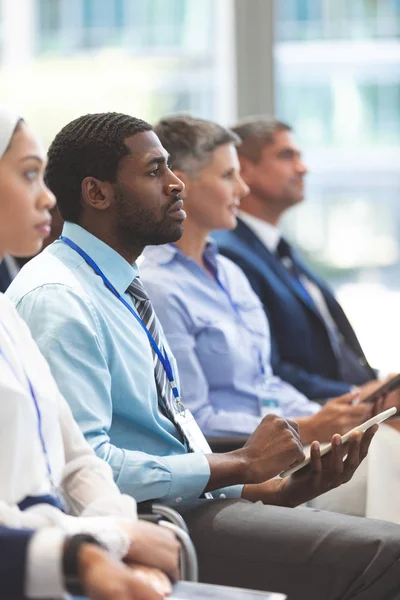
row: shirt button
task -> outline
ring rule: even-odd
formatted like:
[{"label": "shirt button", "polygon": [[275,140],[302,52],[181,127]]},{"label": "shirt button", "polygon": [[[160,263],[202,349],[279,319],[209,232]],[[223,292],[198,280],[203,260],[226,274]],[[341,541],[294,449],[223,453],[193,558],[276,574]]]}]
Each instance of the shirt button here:
[{"label": "shirt button", "polygon": [[180,503],[182,501],[182,497],[177,497],[175,500],[176,503]]},{"label": "shirt button", "polygon": [[224,499],[226,498],[226,495],[222,493],[219,495],[219,498]]}]

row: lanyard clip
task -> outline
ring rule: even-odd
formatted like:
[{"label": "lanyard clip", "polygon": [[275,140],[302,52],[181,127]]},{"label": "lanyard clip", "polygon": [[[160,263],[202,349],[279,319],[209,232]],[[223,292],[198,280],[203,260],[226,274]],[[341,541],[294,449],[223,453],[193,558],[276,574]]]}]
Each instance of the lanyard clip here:
[{"label": "lanyard clip", "polygon": [[180,397],[176,397],[175,400],[176,407],[179,414],[180,415],[184,417],[186,412],[186,408],[185,407],[181,401]]}]

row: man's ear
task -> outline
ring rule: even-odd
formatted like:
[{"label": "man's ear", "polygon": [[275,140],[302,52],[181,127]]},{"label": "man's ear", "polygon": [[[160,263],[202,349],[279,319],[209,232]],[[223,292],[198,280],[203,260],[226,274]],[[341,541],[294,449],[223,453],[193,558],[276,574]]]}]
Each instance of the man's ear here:
[{"label": "man's ear", "polygon": [[86,177],[82,182],[81,187],[82,199],[84,204],[89,207],[99,210],[105,210],[110,207],[111,204],[114,197],[114,189],[112,183],[101,181],[93,177]]},{"label": "man's ear", "polygon": [[239,156],[240,168],[240,175],[247,185],[250,185],[254,168],[254,163],[249,160],[245,157],[241,156]]}]

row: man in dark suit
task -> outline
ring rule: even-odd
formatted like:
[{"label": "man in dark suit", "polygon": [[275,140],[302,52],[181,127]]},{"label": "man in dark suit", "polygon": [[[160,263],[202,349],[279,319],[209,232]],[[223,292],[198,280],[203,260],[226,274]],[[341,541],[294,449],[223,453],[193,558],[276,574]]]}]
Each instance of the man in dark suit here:
[{"label": "man in dark suit", "polygon": [[293,385],[311,399],[322,401],[348,392],[354,385],[363,386],[362,394],[367,394],[378,385],[375,373],[368,363],[358,340],[343,310],[326,284],[314,274],[280,233],[279,222],[286,210],[302,201],[304,196],[304,178],[308,170],[302,160],[300,151],[294,141],[290,126],[277,120],[264,118],[245,121],[232,128],[243,141],[238,148],[242,177],[250,188],[250,194],[241,201],[241,213],[236,230],[220,232],[215,236],[221,252],[235,262],[243,269],[263,304],[270,323],[272,340],[272,365],[276,374]]}]

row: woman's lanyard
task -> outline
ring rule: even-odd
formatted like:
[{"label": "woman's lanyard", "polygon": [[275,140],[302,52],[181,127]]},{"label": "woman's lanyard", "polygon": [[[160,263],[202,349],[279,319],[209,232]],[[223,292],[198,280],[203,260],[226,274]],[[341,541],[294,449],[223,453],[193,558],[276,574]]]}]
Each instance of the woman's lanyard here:
[{"label": "woman's lanyard", "polygon": [[[210,272],[215,280],[218,286],[225,295],[229,302],[235,314],[243,328],[251,334],[255,333],[247,325],[244,319],[239,307],[232,297],[228,289],[222,282],[215,267],[212,263],[207,257],[203,255],[203,259],[205,264],[207,268]],[[266,373],[264,361],[262,357],[261,349],[257,347],[257,351],[260,368],[262,377],[264,378]]]},{"label": "woman's lanyard", "polygon": [[[42,417],[39,405],[34,387],[21,361],[21,368],[24,374],[35,409],[37,420],[38,432],[47,473],[51,488],[53,494],[58,497],[57,489],[54,480],[52,472],[48,453],[43,433],[42,421]],[[21,383],[19,378],[12,365],[0,347],[0,357],[2,355],[6,363],[16,379]],[[16,345],[10,333],[3,323],[0,320],[0,324],[10,340],[14,345]]]},{"label": "woman's lanyard", "polygon": [[171,364],[168,356],[165,350],[161,350],[154,338],[142,320],[129,303],[123,298],[97,265],[89,255],[81,248],[70,239],[64,236],[60,236],[60,240],[66,244],[72,249],[77,252],[103,281],[106,286],[129,311],[140,325],[146,334],[149,341],[153,349],[163,366],[172,389],[173,394],[179,411],[184,410],[184,408],[180,400],[179,391],[175,381]]}]

